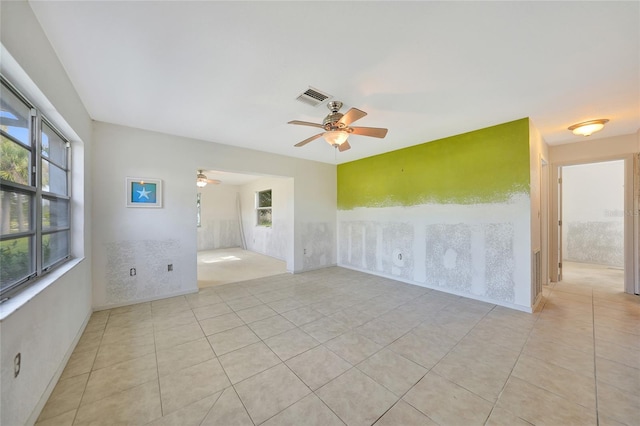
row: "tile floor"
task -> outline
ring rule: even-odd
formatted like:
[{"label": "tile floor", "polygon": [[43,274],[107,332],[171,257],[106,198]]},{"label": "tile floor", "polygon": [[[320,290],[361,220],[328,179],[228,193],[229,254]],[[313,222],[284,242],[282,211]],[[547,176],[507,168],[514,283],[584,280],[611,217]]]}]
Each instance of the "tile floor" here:
[{"label": "tile floor", "polygon": [[237,248],[232,248],[198,251],[197,256],[197,273],[198,287],[202,288],[249,280],[287,273],[286,262],[275,258],[258,253]]},{"label": "tile floor", "polygon": [[435,425],[532,425],[640,425],[640,299],[598,283],[580,284],[580,273],[544,290],[544,307],[533,315],[335,267],[296,275],[287,274],[205,289],[196,294],[114,309],[94,314],[39,419],[38,425],[130,424],[139,425]]}]

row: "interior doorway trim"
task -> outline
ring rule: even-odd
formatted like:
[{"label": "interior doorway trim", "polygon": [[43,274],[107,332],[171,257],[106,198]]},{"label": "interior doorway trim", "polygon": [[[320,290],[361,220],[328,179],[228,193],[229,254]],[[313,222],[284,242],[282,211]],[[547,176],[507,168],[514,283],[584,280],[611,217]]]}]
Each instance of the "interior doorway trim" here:
[{"label": "interior doorway trim", "polygon": [[638,220],[637,215],[638,211],[635,207],[638,202],[635,187],[637,168],[634,162],[635,154],[625,154],[605,157],[596,157],[585,160],[558,162],[552,163],[551,169],[550,190],[551,199],[549,216],[550,220],[549,235],[549,271],[551,282],[557,282],[561,277],[561,271],[559,265],[561,261],[559,243],[560,245],[559,224],[561,208],[559,186],[560,169],[565,166],[583,165],[603,162],[624,160],[624,166],[624,254],[624,292],[632,294],[638,294],[639,285],[638,280],[639,276],[638,272],[640,264],[638,260],[639,248],[639,240],[636,236],[638,232]]}]

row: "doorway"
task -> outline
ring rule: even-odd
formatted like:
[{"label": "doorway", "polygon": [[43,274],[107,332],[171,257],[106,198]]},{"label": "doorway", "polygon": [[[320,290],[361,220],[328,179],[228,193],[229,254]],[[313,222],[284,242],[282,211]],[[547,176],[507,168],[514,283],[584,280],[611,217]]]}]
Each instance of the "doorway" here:
[{"label": "doorway", "polygon": [[[198,175],[203,182],[198,184],[196,200],[197,208],[197,279],[199,288],[209,287],[286,273],[291,262],[293,223],[290,219],[293,215],[293,178],[288,178],[204,169],[198,169]],[[256,193],[269,189],[269,212],[273,211],[273,218],[269,215],[269,224],[258,223],[258,208],[256,202]],[[273,192],[273,206],[270,200]]]},{"label": "doorway", "polygon": [[566,165],[558,167],[558,207],[559,225],[558,238],[559,264],[558,279],[568,283],[583,285],[613,293],[625,291],[625,275],[633,275],[627,265],[626,253],[630,230],[626,229],[625,159],[582,164]]}]

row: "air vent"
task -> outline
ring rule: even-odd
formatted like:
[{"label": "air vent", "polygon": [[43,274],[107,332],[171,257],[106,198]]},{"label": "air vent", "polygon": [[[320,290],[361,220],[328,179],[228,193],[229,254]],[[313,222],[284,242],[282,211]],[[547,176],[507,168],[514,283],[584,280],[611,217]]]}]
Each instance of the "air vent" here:
[{"label": "air vent", "polygon": [[296,98],[299,101],[315,107],[319,105],[328,99],[332,97],[332,96],[321,92],[316,89],[310,87]]}]

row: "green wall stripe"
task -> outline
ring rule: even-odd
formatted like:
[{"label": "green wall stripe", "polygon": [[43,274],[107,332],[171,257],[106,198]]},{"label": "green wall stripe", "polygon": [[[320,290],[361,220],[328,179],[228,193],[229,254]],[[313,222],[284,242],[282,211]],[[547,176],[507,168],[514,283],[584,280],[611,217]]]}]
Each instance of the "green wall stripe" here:
[{"label": "green wall stripe", "polygon": [[449,204],[468,204],[505,202],[515,193],[529,193],[530,176],[529,147],[529,118],[519,120],[434,141],[339,165],[337,169],[338,208],[342,210],[364,207],[410,206],[430,203]]}]

